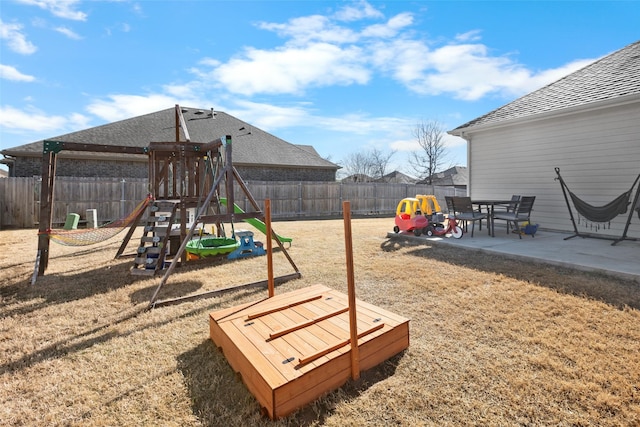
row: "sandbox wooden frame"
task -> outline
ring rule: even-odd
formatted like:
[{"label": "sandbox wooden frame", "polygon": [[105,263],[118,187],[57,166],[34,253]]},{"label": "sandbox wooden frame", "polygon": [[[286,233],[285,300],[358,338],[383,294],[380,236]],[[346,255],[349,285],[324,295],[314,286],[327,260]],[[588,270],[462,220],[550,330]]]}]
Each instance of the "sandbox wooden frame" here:
[{"label": "sandbox wooden frame", "polygon": [[[260,404],[264,413],[272,419],[281,418],[321,396],[343,385],[350,379],[358,379],[362,370],[370,369],[409,347],[409,319],[356,299],[353,271],[349,201],[342,204],[345,215],[345,239],[347,251],[348,295],[343,294],[321,284],[274,296],[271,284],[269,298],[214,312],[209,315],[210,338],[226,357],[228,362]],[[267,247],[267,256],[271,257],[271,248]],[[267,218],[269,218],[269,208],[267,203]]]}]

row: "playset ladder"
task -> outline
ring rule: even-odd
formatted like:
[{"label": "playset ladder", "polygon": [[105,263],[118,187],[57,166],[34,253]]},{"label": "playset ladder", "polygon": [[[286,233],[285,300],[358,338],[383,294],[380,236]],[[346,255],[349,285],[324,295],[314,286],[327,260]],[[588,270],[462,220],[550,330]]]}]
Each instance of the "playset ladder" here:
[{"label": "playset ladder", "polygon": [[154,201],[150,207],[150,214],[144,227],[144,232],[137,250],[133,266],[131,270],[131,275],[153,276],[158,271],[163,269],[168,249],[169,238],[171,233],[171,227],[177,212],[178,202],[160,200],[162,201]]}]

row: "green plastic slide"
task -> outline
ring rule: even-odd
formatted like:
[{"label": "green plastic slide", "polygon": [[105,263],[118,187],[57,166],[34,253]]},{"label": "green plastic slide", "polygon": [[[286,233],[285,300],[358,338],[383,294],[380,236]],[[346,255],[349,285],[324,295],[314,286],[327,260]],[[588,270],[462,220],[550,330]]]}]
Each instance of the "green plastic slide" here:
[{"label": "green plastic slide", "polygon": [[[248,223],[264,234],[266,235],[266,225],[263,221],[253,218],[244,219],[244,221]],[[276,233],[276,235],[281,242],[286,243],[291,243],[293,238],[283,237],[281,236]],[[246,213],[238,205],[234,203],[234,213]],[[222,197],[221,196],[220,201],[221,204],[226,206],[227,202],[226,198]]]}]

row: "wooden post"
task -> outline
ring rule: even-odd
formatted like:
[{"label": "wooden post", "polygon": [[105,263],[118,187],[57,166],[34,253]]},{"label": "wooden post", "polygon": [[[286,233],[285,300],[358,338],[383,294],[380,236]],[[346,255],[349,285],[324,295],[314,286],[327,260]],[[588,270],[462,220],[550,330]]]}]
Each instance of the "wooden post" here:
[{"label": "wooden post", "polygon": [[[41,183],[40,206],[39,222],[37,263],[38,276],[43,276],[48,264],[50,242],[48,232],[51,227],[53,212],[53,202],[56,162],[56,154],[54,150],[50,149],[45,140],[43,151]],[[35,283],[34,279],[31,284]]]},{"label": "wooden post", "polygon": [[343,209],[345,236],[346,259],[347,269],[348,291],[349,315],[350,338],[351,350],[351,375],[353,380],[359,379],[360,375],[358,338],[357,327],[355,285],[353,258],[351,221],[350,201],[343,201]]},{"label": "wooden post", "polygon": [[269,298],[274,297],[274,282],[273,263],[273,259],[272,252],[273,246],[272,242],[271,213],[270,199],[265,199],[265,218],[266,232],[267,256],[268,278],[268,294]]}]

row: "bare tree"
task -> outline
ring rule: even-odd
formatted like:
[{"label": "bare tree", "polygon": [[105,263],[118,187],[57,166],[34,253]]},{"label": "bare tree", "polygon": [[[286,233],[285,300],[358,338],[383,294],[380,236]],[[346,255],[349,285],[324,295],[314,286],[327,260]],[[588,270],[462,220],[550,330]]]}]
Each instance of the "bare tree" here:
[{"label": "bare tree", "polygon": [[356,179],[360,179],[368,177],[371,177],[372,166],[368,155],[363,152],[356,152],[348,155],[342,160],[341,165],[343,168],[343,173],[347,176],[352,176]]},{"label": "bare tree", "polygon": [[383,177],[385,173],[391,158],[395,153],[395,151],[385,153],[377,149],[373,149],[369,151],[351,153],[340,163],[344,170],[343,174],[347,176],[353,176],[357,179],[367,178],[376,179]]},{"label": "bare tree", "polygon": [[443,141],[444,132],[441,124],[437,120],[423,121],[417,124],[413,131],[413,135],[422,149],[418,151],[412,152],[409,158],[409,162],[419,177],[428,179],[427,184],[431,184],[433,176],[438,170],[444,160],[446,153],[446,148]]},{"label": "bare tree", "polygon": [[396,152],[395,150],[385,153],[378,149],[374,149],[369,153],[372,171],[371,172],[373,177],[377,179],[386,176],[386,170],[392,157]]}]

